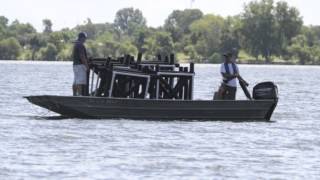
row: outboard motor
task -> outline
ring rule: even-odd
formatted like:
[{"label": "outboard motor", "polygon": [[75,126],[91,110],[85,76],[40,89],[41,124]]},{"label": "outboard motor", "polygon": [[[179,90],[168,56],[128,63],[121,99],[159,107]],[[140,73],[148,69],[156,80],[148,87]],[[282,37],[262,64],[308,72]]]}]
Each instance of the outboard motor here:
[{"label": "outboard motor", "polygon": [[278,89],[276,85],[272,82],[264,82],[257,84],[253,89],[253,98],[257,100],[268,99],[272,99],[277,100],[278,98]]}]

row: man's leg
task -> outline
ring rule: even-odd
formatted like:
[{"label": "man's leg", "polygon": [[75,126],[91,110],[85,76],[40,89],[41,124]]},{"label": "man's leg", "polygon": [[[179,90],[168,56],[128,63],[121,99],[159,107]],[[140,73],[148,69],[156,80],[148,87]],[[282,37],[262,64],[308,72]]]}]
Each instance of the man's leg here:
[{"label": "man's leg", "polygon": [[83,87],[82,88],[83,96],[89,96],[89,90],[87,85],[85,84],[81,86]]},{"label": "man's leg", "polygon": [[86,96],[87,95],[86,90],[86,85],[81,85],[81,94],[82,96]]},{"label": "man's leg", "polygon": [[229,87],[229,95],[228,93],[229,97],[229,100],[235,100],[236,98],[236,88],[234,87]]},{"label": "man's leg", "polygon": [[232,100],[236,100],[236,90],[238,90],[234,87],[232,87],[231,90],[231,94],[230,95],[232,99]]},{"label": "man's leg", "polygon": [[236,96],[236,87],[234,87],[226,86],[226,90],[225,99],[228,100],[235,100]]},{"label": "man's leg", "polygon": [[88,74],[85,66],[83,65],[81,65],[80,68],[80,72],[78,78],[79,76],[79,83],[80,95],[85,96],[87,95],[87,79],[88,81],[87,76]]},{"label": "man's leg", "polygon": [[75,86],[75,96],[81,96],[82,94],[82,90],[81,85],[77,84]]},{"label": "man's leg", "polygon": [[73,96],[76,96],[77,89],[75,84],[72,85]]}]

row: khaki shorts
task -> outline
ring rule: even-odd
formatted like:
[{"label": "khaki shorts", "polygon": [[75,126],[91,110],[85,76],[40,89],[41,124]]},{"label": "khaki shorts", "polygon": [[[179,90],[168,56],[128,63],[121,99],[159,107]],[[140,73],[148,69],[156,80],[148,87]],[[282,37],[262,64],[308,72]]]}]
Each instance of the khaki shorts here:
[{"label": "khaki shorts", "polygon": [[73,65],[74,79],[74,80],[73,84],[76,85],[86,85],[87,83],[87,73],[86,66],[82,64],[80,65]]}]

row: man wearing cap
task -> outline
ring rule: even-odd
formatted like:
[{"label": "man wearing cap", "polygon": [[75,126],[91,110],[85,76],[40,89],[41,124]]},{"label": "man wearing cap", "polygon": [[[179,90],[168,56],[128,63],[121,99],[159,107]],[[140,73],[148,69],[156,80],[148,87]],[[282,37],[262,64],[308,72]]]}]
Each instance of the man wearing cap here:
[{"label": "man wearing cap", "polygon": [[85,86],[87,83],[87,72],[89,69],[87,54],[86,49],[84,45],[85,42],[87,37],[87,33],[82,32],[78,34],[78,39],[76,40],[74,44],[72,56],[73,60],[73,64],[74,80],[72,90],[73,88],[73,95],[76,96],[81,96],[85,94],[84,92],[85,90]]},{"label": "man wearing cap", "polygon": [[238,67],[235,62],[234,62],[236,58],[236,54],[231,52],[229,52],[224,54],[223,55],[225,60],[224,61],[221,65],[220,71],[222,75],[223,79],[223,81],[219,91],[219,94],[222,99],[229,100],[235,100],[236,96],[237,84],[237,77],[239,77],[239,71]]}]

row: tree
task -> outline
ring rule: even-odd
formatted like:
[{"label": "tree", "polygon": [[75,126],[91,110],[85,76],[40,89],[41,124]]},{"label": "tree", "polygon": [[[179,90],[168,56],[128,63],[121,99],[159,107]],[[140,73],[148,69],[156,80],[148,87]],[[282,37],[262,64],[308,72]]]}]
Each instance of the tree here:
[{"label": "tree", "polygon": [[320,48],[318,44],[310,45],[306,36],[302,34],[300,34],[292,39],[292,43],[291,46],[288,47],[288,51],[293,57],[298,58],[299,62],[301,65],[310,64],[315,64],[320,62]]},{"label": "tree", "polygon": [[4,16],[0,16],[0,26],[7,27],[9,20]]},{"label": "tree", "polygon": [[146,20],[143,16],[142,12],[138,9],[130,8],[123,8],[116,13],[116,16],[114,22],[115,27],[118,28],[121,33],[127,33],[128,35],[132,35],[132,34],[137,28],[142,27],[146,27]]},{"label": "tree", "polygon": [[13,37],[9,37],[11,38],[5,39],[0,41],[0,59],[9,60],[16,60],[20,54],[22,50],[22,49],[18,41]]},{"label": "tree", "polygon": [[62,61],[71,60],[72,51],[73,47],[72,44],[69,43],[68,45],[67,43],[61,51],[60,50],[57,56],[57,59]]},{"label": "tree", "polygon": [[6,17],[2,16],[0,16],[0,37],[1,39],[5,37],[7,32],[6,28],[7,30],[8,20]]},{"label": "tree", "polygon": [[[236,48],[245,54],[247,59],[263,57],[268,64],[272,58],[277,57],[290,61],[299,59],[300,64],[311,64],[320,63],[320,26],[303,26],[303,22],[299,12],[296,8],[289,6],[288,2],[271,0],[255,0],[245,5],[242,13],[238,15],[224,18],[218,15],[208,14],[204,15],[199,9],[174,10],[166,19],[164,25],[157,28],[147,27],[145,18],[139,9],[129,8],[120,9],[116,14],[114,23],[94,23],[89,18],[82,24],[70,29],[66,28],[59,31],[53,31],[51,19],[43,19],[43,32],[38,33],[30,23],[22,23],[16,20],[11,23],[6,17],[0,15],[0,27],[1,57],[25,59],[36,59],[65,60],[70,59],[73,43],[77,36],[77,33],[82,31],[87,33],[89,38],[86,44],[89,55],[96,57],[117,56],[142,52],[146,58],[159,54],[166,55],[175,52],[179,58],[185,59],[189,58],[198,62],[219,62],[221,58],[221,53]],[[13,36],[15,40],[9,38]],[[11,56],[7,54],[16,54]]]},{"label": "tree", "polygon": [[[224,21],[224,26],[222,31],[220,48],[220,52],[226,52],[236,48],[236,49],[240,49],[241,47],[241,42],[243,39],[242,35],[241,34],[241,25],[242,27],[241,21],[239,16],[236,16],[232,17],[227,17]],[[221,60],[221,55],[219,56],[220,60]]]},{"label": "tree", "polygon": [[[92,57],[105,57],[104,55],[100,53],[100,50],[102,46],[103,48],[103,43],[95,41],[91,39],[87,40],[86,43],[87,53]],[[70,53],[71,55],[71,50]]]},{"label": "tree", "polygon": [[164,29],[168,32],[171,33],[171,36],[174,42],[181,40],[182,36],[186,34],[190,33],[190,31],[189,27],[193,22],[202,18],[203,14],[199,9],[187,9],[182,11],[180,10],[174,10],[168,17],[165,21]]},{"label": "tree", "polygon": [[277,42],[275,36],[276,29],[275,18],[273,14],[273,10],[274,8],[273,4],[273,0],[263,0],[259,1],[254,1],[245,6],[245,11],[242,15],[242,24],[243,22],[242,32],[245,37],[245,48],[253,55],[257,58],[260,54],[265,58],[265,62],[268,63],[270,62],[270,57],[275,49]]},{"label": "tree", "polygon": [[302,28],[302,30],[301,34],[305,36],[307,39],[307,44],[310,46],[320,46],[320,26],[310,26],[308,27],[306,26]]},{"label": "tree", "polygon": [[51,20],[47,19],[45,19],[41,22],[43,22],[44,29],[43,32],[46,33],[51,33],[52,31],[52,24]]},{"label": "tree", "polygon": [[82,25],[79,25],[75,28],[77,32],[86,32],[88,36],[88,39],[92,39],[96,38],[97,34],[97,25],[92,23],[91,19],[89,18],[87,18],[86,24]]},{"label": "tree", "polygon": [[46,44],[44,40],[41,35],[37,34],[34,34],[31,38],[29,44],[30,42],[30,47],[32,51],[32,54],[31,59],[34,60],[35,60],[36,56],[36,52],[43,46]]},{"label": "tree", "polygon": [[189,56],[189,58],[193,61],[199,60],[199,58],[196,50],[194,46],[193,45],[189,45],[184,48],[184,53]]},{"label": "tree", "polygon": [[291,45],[291,39],[299,34],[302,28],[303,22],[299,12],[296,8],[290,6],[285,2],[279,1],[275,6],[273,0],[261,0],[259,1],[254,1],[245,6],[245,11],[242,15],[242,34],[244,35],[245,39],[244,45],[247,51],[249,52],[257,58],[261,54],[265,59],[266,63],[270,63],[270,55],[286,55],[287,47]]},{"label": "tree", "polygon": [[54,44],[49,43],[46,47],[40,49],[39,52],[40,55],[39,59],[44,60],[48,60],[52,61],[57,60],[58,51]]},{"label": "tree", "polygon": [[64,48],[66,43],[68,42],[64,40],[66,39],[65,38],[64,33],[59,31],[60,32],[54,32],[50,33],[49,37],[48,38],[48,42],[54,44],[58,51],[60,51]]},{"label": "tree", "polygon": [[16,20],[11,23],[11,24],[8,28],[8,35],[11,36],[16,37],[19,42],[23,47],[28,44],[28,42],[33,34],[37,33],[36,32],[35,28],[30,24],[29,23],[23,24],[25,23],[21,23],[17,20]]},{"label": "tree", "polygon": [[91,43],[91,47],[90,45],[88,51],[94,54],[98,54],[100,56],[105,57],[112,56],[114,57],[118,55],[118,50],[120,45],[119,42],[118,42],[114,40],[114,36],[113,34],[109,32],[105,32],[104,34],[98,37],[96,43]]},{"label": "tree", "polygon": [[195,43],[195,48],[198,54],[202,56],[202,58],[206,58],[210,57],[213,53],[218,52],[220,51],[222,34],[224,27],[224,20],[221,16],[217,16],[211,14],[207,15],[206,15],[202,18],[194,22],[190,25],[190,29],[192,33],[196,38]]},{"label": "tree", "polygon": [[138,51],[136,47],[129,41],[126,41],[119,44],[118,53],[117,51],[118,55],[122,56],[128,54],[134,55],[138,53]]},{"label": "tree", "polygon": [[135,46],[139,52],[144,53],[146,49],[145,50],[144,45],[145,43],[147,38],[150,37],[151,33],[147,28],[140,28],[136,30],[132,36],[132,42]]},{"label": "tree", "polygon": [[296,8],[292,7],[289,7],[288,3],[283,1],[279,1],[281,2],[277,2],[277,4],[275,8],[275,17],[277,29],[277,33],[276,37],[278,41],[278,47],[279,51],[277,55],[284,54],[286,49],[291,43],[291,39],[299,34],[301,31],[303,23],[302,17],[301,17],[299,12]]},{"label": "tree", "polygon": [[149,40],[146,40],[150,42],[146,43],[150,46],[145,48],[149,50],[149,55],[154,55],[159,54],[163,56],[169,56],[172,52],[173,54],[173,42],[171,37],[169,33],[164,31],[159,31],[154,34],[154,35],[147,39]]},{"label": "tree", "polygon": [[294,56],[298,58],[300,62],[300,64],[304,65],[306,62],[311,60],[310,52],[310,48],[307,44],[307,38],[305,36],[301,35],[300,35],[296,37],[295,37],[291,46],[289,48],[288,46],[288,51]]}]

